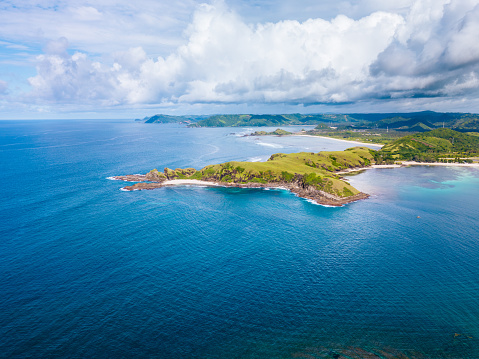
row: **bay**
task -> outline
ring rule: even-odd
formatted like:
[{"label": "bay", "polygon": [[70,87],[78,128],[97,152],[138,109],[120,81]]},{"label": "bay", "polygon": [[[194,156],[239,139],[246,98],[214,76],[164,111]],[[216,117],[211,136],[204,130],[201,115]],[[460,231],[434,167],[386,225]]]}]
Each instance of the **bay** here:
[{"label": "bay", "polygon": [[122,182],[107,180],[109,176],[146,172],[153,168],[196,167],[233,160],[265,161],[272,153],[345,149],[354,145],[330,139],[299,137],[242,137],[255,129],[239,128],[207,128],[191,129],[178,125],[149,125],[127,121],[4,121],[0,122],[0,169],[2,176],[0,211],[0,357],[292,358],[303,357],[330,358],[350,350],[365,358],[367,352],[392,357],[398,353],[411,357],[444,358],[479,358],[479,243],[479,170],[467,168],[425,166],[394,169],[374,169],[348,178],[355,187],[371,194],[371,198],[339,208],[317,206],[282,190],[187,187],[164,188],[151,191],[121,192]]}]

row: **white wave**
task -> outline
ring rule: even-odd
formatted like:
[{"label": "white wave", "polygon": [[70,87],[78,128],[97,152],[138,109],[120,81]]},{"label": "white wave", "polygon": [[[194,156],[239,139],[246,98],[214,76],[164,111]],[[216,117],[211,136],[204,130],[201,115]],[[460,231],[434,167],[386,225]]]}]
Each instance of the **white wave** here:
[{"label": "white wave", "polygon": [[263,158],[261,157],[250,157],[252,158],[248,158],[247,162],[259,162],[263,161]]},{"label": "white wave", "polygon": [[124,188],[120,188],[120,191],[130,192],[130,191]]},{"label": "white wave", "polygon": [[342,206],[336,206],[321,204],[311,199],[305,198],[303,199],[310,203],[316,205],[324,207],[333,208],[339,208]]},{"label": "white wave", "polygon": [[213,148],[213,151],[210,152],[202,155],[198,158],[200,159],[204,158],[204,157],[212,155],[218,152],[219,152],[220,148],[218,146],[210,144],[207,144],[207,146],[209,146]]},{"label": "white wave", "polygon": [[289,189],[285,187],[277,186],[275,187],[269,187],[269,189],[280,190],[284,190],[289,191]]},{"label": "white wave", "polygon": [[284,146],[278,144],[262,142],[256,142],[257,145],[266,146],[264,147],[279,148],[284,148]]},{"label": "white wave", "polygon": [[242,132],[235,133],[236,136],[241,137],[248,135],[249,135],[254,132],[256,131],[252,128],[244,128]]},{"label": "white wave", "polygon": [[110,177],[105,178],[109,180],[119,181],[120,179],[115,178],[112,176]]},{"label": "white wave", "polygon": [[242,132],[238,132],[232,133],[229,135],[233,136],[238,137],[243,137],[251,134],[253,132],[251,131],[246,131]]}]

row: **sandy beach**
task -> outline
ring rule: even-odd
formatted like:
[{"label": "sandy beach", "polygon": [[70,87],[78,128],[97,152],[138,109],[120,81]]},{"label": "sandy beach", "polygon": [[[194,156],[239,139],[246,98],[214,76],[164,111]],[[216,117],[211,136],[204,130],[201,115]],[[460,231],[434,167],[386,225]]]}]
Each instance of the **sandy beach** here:
[{"label": "sandy beach", "polygon": [[479,163],[446,163],[436,162],[430,163],[410,161],[405,161],[400,164],[373,165],[366,167],[356,168],[352,169],[348,169],[341,171],[335,173],[340,174],[346,174],[348,173],[371,169],[377,169],[398,168],[410,166],[439,166],[462,167],[468,167],[479,168]]},{"label": "sandy beach", "polygon": [[377,147],[382,149],[383,145],[371,143],[369,142],[362,142],[349,140],[339,139],[331,137],[324,136],[308,135],[307,135],[294,134],[290,136],[298,136],[307,137],[320,138],[329,139],[346,142],[359,145],[365,145]]},{"label": "sandy beach", "polygon": [[162,186],[187,185],[206,186],[219,186],[219,184],[214,182],[190,179],[176,179],[174,180],[168,180],[161,183]]},{"label": "sandy beach", "polygon": [[403,163],[402,161],[402,166],[416,165],[429,166],[444,166],[465,167],[474,167],[479,168],[479,163],[446,163],[438,162],[428,163],[424,163],[412,161],[404,161]]}]

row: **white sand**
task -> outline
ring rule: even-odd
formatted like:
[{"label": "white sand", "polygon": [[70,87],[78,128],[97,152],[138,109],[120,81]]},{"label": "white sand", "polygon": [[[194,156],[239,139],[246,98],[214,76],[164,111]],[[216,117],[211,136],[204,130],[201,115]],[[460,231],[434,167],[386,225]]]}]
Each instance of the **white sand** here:
[{"label": "white sand", "polygon": [[209,186],[218,186],[218,184],[214,182],[190,179],[178,179],[174,180],[169,180],[162,182],[162,185],[196,185],[200,186],[204,185]]},{"label": "white sand", "polygon": [[431,166],[444,166],[465,167],[474,167],[479,168],[479,163],[445,163],[437,162],[429,163],[425,163],[410,161],[404,161],[403,163],[402,161],[402,166],[414,165]]},{"label": "white sand", "polygon": [[401,165],[397,164],[386,164],[384,165],[373,165],[369,168],[397,168],[402,167]]},{"label": "white sand", "polygon": [[340,174],[346,174],[351,172],[355,172],[369,169],[378,168],[397,168],[404,167],[412,165],[421,166],[440,166],[463,167],[468,167],[479,168],[479,163],[471,163],[473,164],[465,163],[444,163],[436,162],[430,163],[410,161],[405,161],[400,164],[373,165],[366,167],[352,169],[348,169],[335,173]]},{"label": "white sand", "polygon": [[346,142],[354,144],[363,145],[373,146],[376,147],[381,148],[384,146],[383,145],[371,143],[369,142],[362,142],[349,140],[339,139],[331,137],[324,136],[306,135],[300,135],[294,134],[290,136],[298,136],[307,137],[320,138],[329,139],[333,140]]}]

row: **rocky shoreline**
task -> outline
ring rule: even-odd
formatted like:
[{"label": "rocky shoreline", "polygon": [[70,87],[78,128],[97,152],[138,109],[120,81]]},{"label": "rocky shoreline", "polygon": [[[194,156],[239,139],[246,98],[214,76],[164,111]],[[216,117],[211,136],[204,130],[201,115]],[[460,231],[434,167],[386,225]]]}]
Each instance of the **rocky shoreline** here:
[{"label": "rocky shoreline", "polygon": [[216,182],[197,180],[170,180],[164,179],[160,180],[156,179],[152,181],[147,175],[126,175],[122,176],[115,176],[111,179],[132,182],[138,182],[132,185],[123,187],[122,190],[128,191],[145,190],[150,190],[170,186],[181,185],[212,186],[244,188],[281,188],[289,191],[302,198],[308,199],[320,205],[335,206],[342,206],[349,203],[368,198],[368,194],[362,192],[348,197],[339,197],[324,191],[319,190],[312,186],[300,186],[294,183],[279,182],[259,183],[240,183]]}]

